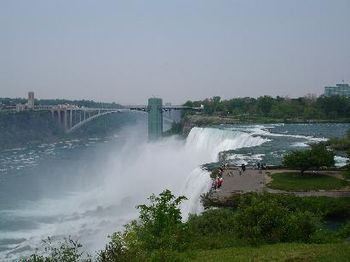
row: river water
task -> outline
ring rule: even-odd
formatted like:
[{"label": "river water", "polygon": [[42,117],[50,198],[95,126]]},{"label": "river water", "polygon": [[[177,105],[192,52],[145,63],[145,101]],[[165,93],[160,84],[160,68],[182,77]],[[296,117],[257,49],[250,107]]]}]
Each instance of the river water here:
[{"label": "river water", "polygon": [[[331,137],[340,137],[350,128],[350,124],[284,124],[262,125],[225,125],[208,128],[193,128],[185,140],[175,136],[165,138],[155,143],[147,143],[145,120],[123,129],[110,138],[93,137],[88,139],[64,140],[54,143],[0,151],[0,261],[12,261],[30,253],[40,246],[41,241],[49,236],[59,239],[70,235],[80,240],[91,254],[104,247],[108,235],[117,230],[132,219],[137,217],[136,205],[144,203],[151,193],[157,194],[167,188],[178,194],[183,194],[189,199],[182,207],[184,220],[189,213],[197,213],[202,211],[199,199],[200,194],[208,191],[211,183],[208,172],[202,169],[201,165],[221,159],[238,165],[243,163],[252,165],[259,161],[272,165],[279,165],[283,154],[290,150],[304,148],[310,143],[326,140]],[[344,165],[348,159],[336,155],[337,166]]]}]

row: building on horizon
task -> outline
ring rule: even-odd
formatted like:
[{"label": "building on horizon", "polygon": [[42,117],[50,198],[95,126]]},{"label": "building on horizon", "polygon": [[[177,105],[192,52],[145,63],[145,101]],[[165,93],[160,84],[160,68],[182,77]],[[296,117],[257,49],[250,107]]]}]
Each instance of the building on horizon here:
[{"label": "building on horizon", "polygon": [[19,112],[27,110],[34,110],[35,104],[34,92],[32,91],[30,92],[28,92],[28,99],[26,104],[16,104],[16,111]]},{"label": "building on horizon", "polygon": [[350,88],[349,84],[345,84],[344,82],[340,84],[336,84],[336,86],[326,86],[325,89],[324,95],[327,96],[341,96],[350,97]]},{"label": "building on horizon", "polygon": [[30,91],[32,92],[28,92],[28,98],[27,105],[28,109],[34,109],[34,92]]}]

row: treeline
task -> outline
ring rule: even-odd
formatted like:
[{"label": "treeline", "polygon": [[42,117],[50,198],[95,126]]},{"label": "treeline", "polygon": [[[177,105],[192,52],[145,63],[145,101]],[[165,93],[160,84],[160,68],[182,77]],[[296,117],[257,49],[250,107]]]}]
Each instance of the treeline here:
[{"label": "treeline", "polygon": [[312,119],[316,120],[331,119],[341,119],[350,118],[350,98],[339,96],[335,96],[327,97],[323,96],[317,97],[308,96],[304,97],[294,98],[263,96],[256,98],[244,97],[246,98],[235,98],[227,100],[222,100],[220,96],[216,96],[211,98],[200,101],[188,101],[183,105],[196,107],[203,105],[205,114],[209,115],[230,116],[230,115],[237,116],[267,117],[281,119],[295,119],[308,120]]},{"label": "treeline", "polygon": [[[114,102],[110,103],[102,102],[96,102],[92,100],[78,100],[58,99],[35,99],[35,105],[58,105],[65,104],[76,105],[81,107],[104,108],[122,108],[122,106],[121,105]],[[14,106],[17,104],[23,104],[27,102],[27,99],[21,98],[0,98],[0,109],[3,105],[3,107],[10,106]]]}]

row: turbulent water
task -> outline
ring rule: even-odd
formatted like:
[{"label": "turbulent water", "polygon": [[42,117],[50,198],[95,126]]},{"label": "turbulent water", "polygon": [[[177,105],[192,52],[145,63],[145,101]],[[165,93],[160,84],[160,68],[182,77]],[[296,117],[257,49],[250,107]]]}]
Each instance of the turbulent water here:
[{"label": "turbulent water", "polygon": [[[143,203],[151,193],[157,194],[167,188],[178,194],[184,194],[188,199],[182,207],[184,220],[189,213],[197,213],[202,211],[199,198],[202,193],[208,191],[211,183],[208,172],[202,169],[200,165],[221,160],[237,164],[245,163],[251,165],[259,161],[272,165],[279,165],[282,155],[288,150],[307,147],[309,143],[320,141],[333,137],[342,136],[350,126],[346,124],[264,125],[234,125],[192,129],[186,140],[175,137],[165,138],[155,143],[148,143],[145,134],[146,128],[143,124],[128,128],[109,138],[91,138],[87,140],[66,140],[51,144],[0,151],[0,261],[10,261],[33,252],[40,244],[41,240],[53,235],[56,239],[70,235],[79,239],[91,253],[102,248],[107,241],[107,235],[119,229],[130,220],[137,217],[136,205]],[[341,156],[336,156],[337,165],[343,164],[348,160]]]}]

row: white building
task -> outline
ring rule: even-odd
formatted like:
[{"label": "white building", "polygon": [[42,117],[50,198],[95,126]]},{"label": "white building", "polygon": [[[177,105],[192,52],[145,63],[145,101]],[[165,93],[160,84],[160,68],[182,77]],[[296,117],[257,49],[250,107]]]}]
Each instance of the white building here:
[{"label": "white building", "polygon": [[341,83],[343,84],[336,84],[336,86],[331,86],[325,87],[325,90],[324,95],[327,96],[334,96],[336,95],[341,96],[350,97],[350,88],[349,84]]},{"label": "white building", "polygon": [[27,108],[30,109],[34,109],[34,92],[28,92],[28,97]]}]

